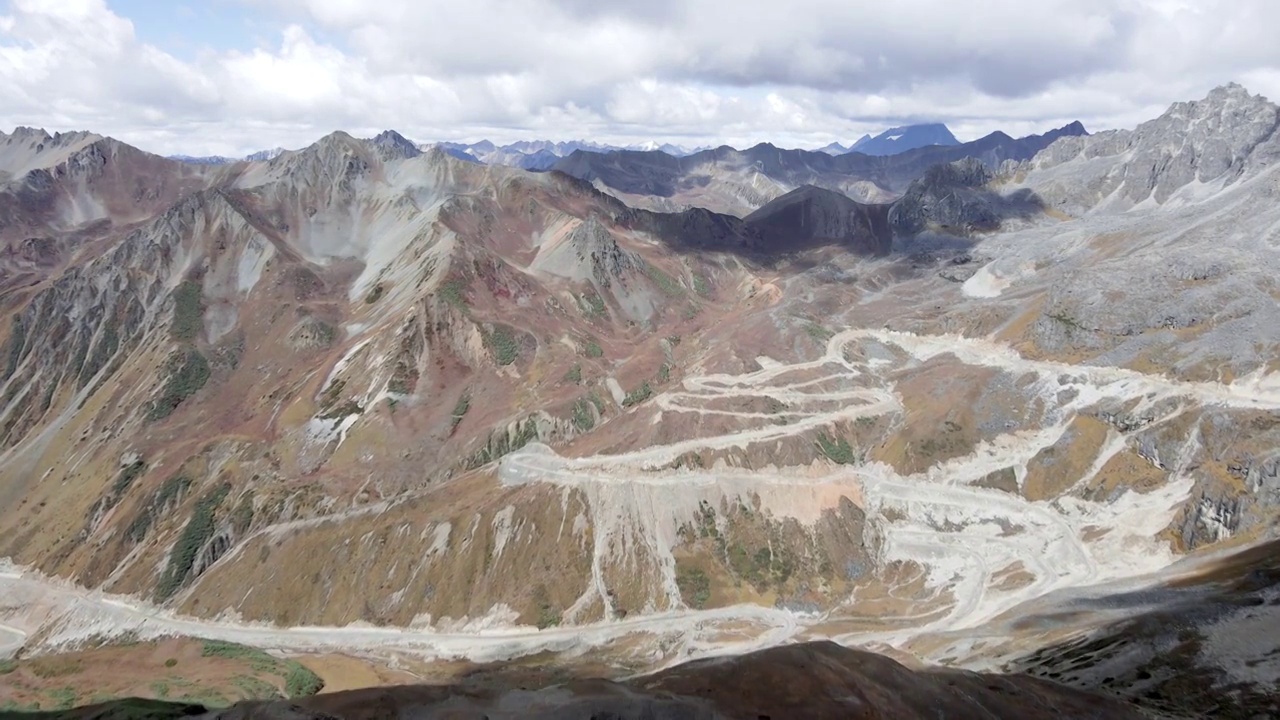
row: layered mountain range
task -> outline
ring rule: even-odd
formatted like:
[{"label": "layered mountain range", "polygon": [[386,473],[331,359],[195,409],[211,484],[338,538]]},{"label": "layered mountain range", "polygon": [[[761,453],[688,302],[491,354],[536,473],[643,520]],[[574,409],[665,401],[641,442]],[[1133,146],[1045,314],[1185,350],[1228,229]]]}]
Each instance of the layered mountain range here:
[{"label": "layered mountain range", "polygon": [[864,154],[858,150],[834,156],[822,151],[787,150],[765,143],[740,151],[727,146],[679,157],[660,152],[574,152],[552,168],[589,182],[633,206],[671,212],[695,206],[733,215],[746,215],[771,200],[804,184],[828,188],[863,202],[884,203],[904,193],[908,185],[931,167],[971,157],[994,169],[1006,161],[1028,160],[1061,136],[1086,136],[1082,124],[1074,123],[1043,135],[1015,139],[999,131],[969,143],[949,145],[927,145],[894,154]]},{"label": "layered mountain range", "polygon": [[[1208,707],[1265,714],[1280,669],[1266,644],[1231,641],[1275,629],[1270,569],[1254,554],[1220,567],[1217,555],[1274,537],[1280,512],[1280,287],[1275,283],[1280,109],[1232,84],[1133,129],[1087,135],[1077,123],[1043,136],[924,147],[888,156],[727,147],[692,154],[574,151],[546,173],[471,161],[388,132],[366,141],[336,132],[303,149],[226,165],[175,162],[93,134],[22,129],[0,137],[0,558],[0,644],[31,658],[123,635],[142,640],[181,633],[299,653],[344,652],[391,662],[544,657],[571,666],[585,651],[609,676],[631,676],[692,658],[746,652],[798,640],[826,640],[965,669],[1039,674],[1018,687],[1039,693],[1053,680],[1155,713]],[[1177,637],[1159,633],[1155,617],[1181,617]],[[1156,665],[1176,643],[1178,668]]]}]

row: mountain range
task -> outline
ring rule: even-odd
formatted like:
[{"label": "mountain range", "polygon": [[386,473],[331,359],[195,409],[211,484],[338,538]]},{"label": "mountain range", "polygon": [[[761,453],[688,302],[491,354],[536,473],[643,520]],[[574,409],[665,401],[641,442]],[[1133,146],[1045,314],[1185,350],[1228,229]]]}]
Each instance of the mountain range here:
[{"label": "mountain range", "polygon": [[892,155],[876,156],[854,152],[833,156],[821,151],[785,150],[766,143],[741,151],[726,146],[678,157],[661,152],[616,151],[604,153],[579,150],[553,165],[554,169],[584,180],[634,206],[670,212],[697,206],[728,214],[743,215],[786,192],[805,184],[829,188],[864,202],[883,203],[903,193],[908,184],[934,165],[971,157],[994,169],[1007,161],[1026,161],[1061,137],[1087,135],[1083,125],[1077,122],[1044,134],[1015,139],[998,131],[972,142],[953,145],[930,145]]},{"label": "mountain range", "polygon": [[[439,681],[433,686],[380,691],[378,703],[515,716],[535,700],[548,714],[687,712],[689,717],[831,716],[1035,716],[1066,707],[1078,717],[1265,717],[1277,714],[1280,498],[1280,203],[1280,107],[1229,84],[1131,129],[1087,134],[1078,122],[1042,136],[927,145],[888,156],[724,147],[690,154],[574,148],[543,172],[458,157],[463,147],[423,147],[390,130],[365,140],[337,131],[304,148],[232,163],[175,162],[96,134],[21,128],[0,136],[0,599],[0,704],[84,704],[94,683],[155,695],[217,693],[228,717],[365,713],[370,693],[258,705],[269,697],[365,676],[372,683]],[[145,667],[166,692],[121,677]]]},{"label": "mountain range", "polygon": [[[458,159],[509,166],[538,171],[548,170],[560,159],[580,150],[606,153],[620,151],[657,152],[682,158],[711,148],[688,149],[674,144],[653,142],[624,146],[618,146],[585,141],[519,141],[499,146],[487,140],[472,143],[444,142],[415,144],[417,148],[424,151],[437,146]],[[843,154],[852,150],[869,155],[890,155],[930,145],[954,145],[959,144],[944,124],[926,124],[892,128],[873,138],[868,134],[847,149],[835,142],[819,151],[831,154]],[[284,150],[277,148],[253,153],[241,159],[219,156],[172,155],[170,159],[193,164],[229,164],[243,160],[252,161],[269,160]]]}]

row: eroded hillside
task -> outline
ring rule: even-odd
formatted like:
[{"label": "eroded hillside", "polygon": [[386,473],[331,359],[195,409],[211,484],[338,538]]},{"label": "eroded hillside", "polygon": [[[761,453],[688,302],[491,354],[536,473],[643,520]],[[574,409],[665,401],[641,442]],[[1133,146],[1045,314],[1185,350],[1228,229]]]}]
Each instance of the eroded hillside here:
[{"label": "eroded hillside", "polygon": [[[3,618],[45,649],[124,629],[146,637],[181,631],[307,651],[341,642],[368,652],[499,657],[607,645],[619,666],[637,670],[692,656],[823,637],[970,665],[992,661],[976,634],[1029,602],[1161,572],[1180,557],[1272,536],[1277,521],[1280,384],[1276,379],[1276,106],[1229,86],[1132,131],[1059,139],[1032,159],[992,168],[975,158],[924,170],[891,202],[867,206],[831,190],[801,187],[740,218],[697,209],[670,215],[633,208],[568,175],[477,165],[381,136],[369,142],[338,133],[268,161],[197,170],[83,137],[37,151],[27,133],[7,138],[5,210],[40,220],[40,242],[7,238],[0,422],[0,554],[27,568],[5,581],[17,598]],[[89,181],[73,198],[99,198],[92,214],[30,215],[71,191],[32,180],[100,157],[103,188],[142,183],[172,190],[124,199]],[[115,594],[86,612],[83,589],[45,590],[35,571]],[[339,637],[307,626],[349,626]]]}]

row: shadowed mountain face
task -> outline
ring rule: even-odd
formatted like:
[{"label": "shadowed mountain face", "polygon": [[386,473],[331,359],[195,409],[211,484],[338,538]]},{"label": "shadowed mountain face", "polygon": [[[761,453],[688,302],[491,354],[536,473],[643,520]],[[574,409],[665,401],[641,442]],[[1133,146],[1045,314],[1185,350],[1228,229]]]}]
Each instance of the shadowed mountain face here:
[{"label": "shadowed mountain face", "polygon": [[586,180],[636,206],[664,210],[680,210],[689,205],[743,216],[800,185],[813,185],[835,190],[863,202],[880,203],[894,199],[931,166],[972,158],[993,169],[1007,160],[1028,160],[1059,137],[1085,135],[1083,125],[1075,123],[1042,135],[1015,139],[998,132],[969,143],[922,147],[887,156],[874,156],[853,152],[834,156],[818,151],[784,150],[765,143],[743,151],[723,147],[678,158],[661,152],[622,151],[609,153],[577,151],[554,165],[553,169]]},{"label": "shadowed mountain face", "polygon": [[770,240],[773,248],[801,248],[825,244],[835,244],[864,255],[882,255],[887,253],[892,245],[887,206],[860,204],[839,193],[812,186],[804,186],[770,202],[744,219],[744,224]]},{"label": "shadowed mountain face", "polygon": [[[498,669],[451,686],[398,686],[343,692],[272,703],[242,703],[205,716],[222,720],[371,720],[387,718],[486,718],[490,720],[579,720],[583,718],[609,718],[613,720],[749,720],[795,718],[818,720],[901,720],[1034,718],[1060,716],[1080,720],[1138,720],[1146,716],[1123,702],[1026,676],[1006,676],[943,670],[912,670],[883,656],[826,643],[811,643],[769,649],[740,656],[691,662],[652,675],[624,681],[572,680],[552,684]],[[184,717],[198,709],[188,704],[156,704],[151,707],[152,718]],[[61,714],[61,718],[112,718],[112,705]]]}]

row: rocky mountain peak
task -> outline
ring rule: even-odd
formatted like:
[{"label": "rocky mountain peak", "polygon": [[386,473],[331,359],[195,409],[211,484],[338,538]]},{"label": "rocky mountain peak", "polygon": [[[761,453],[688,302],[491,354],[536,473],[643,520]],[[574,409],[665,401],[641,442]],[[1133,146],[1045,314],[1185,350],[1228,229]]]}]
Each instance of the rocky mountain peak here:
[{"label": "rocky mountain peak", "polygon": [[1080,168],[1088,177],[1062,169],[1055,172],[1063,176],[1050,191],[1069,204],[1096,203],[1100,198],[1130,206],[1151,198],[1162,204],[1180,189],[1192,183],[1233,182],[1250,170],[1280,159],[1280,108],[1261,96],[1250,94],[1243,86],[1233,83],[1213,89],[1201,100],[1174,103],[1164,114],[1129,131],[1113,131],[1086,137],[1063,137],[1032,159],[1030,166],[1042,170],[1057,168],[1079,158],[1115,157],[1116,166],[1094,163],[1088,168]]},{"label": "rocky mountain peak", "polygon": [[403,159],[419,156],[422,152],[418,146],[394,130],[386,130],[369,140],[384,160]]}]

